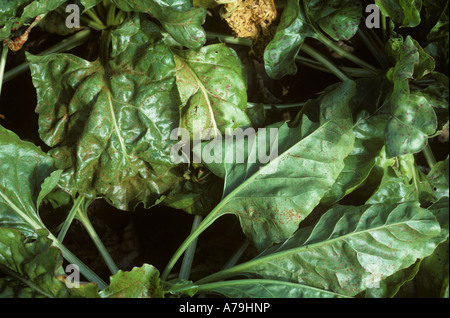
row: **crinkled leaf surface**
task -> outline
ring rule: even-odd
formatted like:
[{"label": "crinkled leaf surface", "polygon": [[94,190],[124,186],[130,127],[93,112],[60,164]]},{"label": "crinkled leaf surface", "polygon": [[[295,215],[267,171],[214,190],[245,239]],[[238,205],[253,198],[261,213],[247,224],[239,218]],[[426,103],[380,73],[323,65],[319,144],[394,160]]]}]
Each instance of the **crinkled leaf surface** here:
[{"label": "crinkled leaf surface", "polygon": [[372,287],[378,282],[404,268],[408,267],[420,259],[432,254],[437,245],[445,239],[441,233],[441,226],[432,213],[420,207],[418,203],[412,202],[398,205],[383,204],[356,206],[335,206],[323,215],[316,225],[302,229],[282,244],[269,249],[254,259],[223,271],[215,277],[214,274],[198,282],[204,283],[242,273],[249,273],[262,278],[285,281],[302,284],[350,296],[356,295],[367,288]]},{"label": "crinkled leaf surface", "polygon": [[409,85],[409,81],[413,79],[419,79],[432,71],[434,67],[433,60],[421,49],[419,44],[409,36],[408,36],[399,50],[395,67],[390,72],[390,77],[394,84],[394,90],[391,97],[391,110],[392,116],[387,124],[385,136],[386,140],[386,152],[389,157],[419,152],[428,144],[428,136],[434,134],[437,128],[437,119],[436,114],[432,106],[424,96],[417,95],[410,93]]},{"label": "crinkled leaf surface", "polygon": [[297,72],[297,67],[295,61],[295,59],[302,45],[306,38],[314,34],[313,30],[309,24],[304,13],[301,9],[299,1],[293,0],[288,0],[287,5],[284,9],[274,37],[264,50],[264,61],[267,74],[272,78],[277,79],[289,74],[293,74]]},{"label": "crinkled leaf surface", "polygon": [[0,126],[0,175],[2,176],[0,182],[0,227],[12,227],[17,229],[27,235],[34,235],[34,231],[44,227],[42,222],[37,213],[38,209],[38,204],[42,199],[46,192],[51,191],[56,185],[54,178],[58,178],[57,174],[41,188],[41,186],[47,178],[55,171],[53,159],[32,143],[23,141],[16,135],[12,132]]},{"label": "crinkled leaf surface", "polygon": [[48,145],[54,147],[51,152],[58,168],[64,170],[64,187],[71,192],[77,191],[89,197],[103,196],[119,209],[131,210],[142,201],[147,206],[153,204],[161,195],[170,191],[171,187],[182,179],[182,172],[176,170],[170,158],[170,133],[178,124],[180,103],[175,78],[175,64],[171,52],[163,43],[157,27],[150,22],[135,17],[112,32],[112,52],[109,60],[90,62],[69,54],[54,54],[41,57],[28,55],[34,84],[37,89],[40,136]]},{"label": "crinkled leaf surface", "polygon": [[305,39],[309,37],[316,37],[319,31],[319,28],[335,40],[346,40],[352,38],[357,31],[362,14],[362,9],[360,1],[354,0],[339,1],[333,0],[320,1],[316,0],[301,1],[293,0],[288,0],[286,6],[283,10],[282,16],[274,37],[265,49],[264,56],[264,61],[267,74],[272,78],[277,79],[290,74],[295,74],[297,70],[295,59]]},{"label": "crinkled leaf surface", "polygon": [[305,2],[305,8],[308,15],[311,20],[319,25],[323,31],[324,31],[336,41],[343,40],[349,40],[356,34],[360,21],[363,16],[361,2],[358,0],[325,0],[327,1],[319,0],[309,0]]},{"label": "crinkled leaf surface", "polygon": [[378,188],[375,192],[365,203],[368,204],[388,203],[393,204],[411,201],[415,201],[419,199],[419,190],[413,180],[413,178],[403,174],[392,166],[387,166],[384,170],[383,176]]},{"label": "crinkled leaf surface", "polygon": [[110,278],[110,285],[100,293],[101,297],[106,298],[162,298],[164,294],[160,286],[159,271],[153,266],[145,263],[143,266],[134,268],[130,271],[124,271],[120,270]]},{"label": "crinkled leaf surface", "polygon": [[[251,126],[251,122],[245,112],[247,105],[247,98],[246,75],[242,64],[235,51],[221,44],[216,44],[203,47],[198,51],[176,51],[174,56],[177,68],[177,82],[182,102],[180,127],[188,130],[191,134],[203,132],[199,139],[207,138],[208,129],[218,130],[224,135],[226,127],[233,129]],[[194,128],[194,121],[198,126]]]},{"label": "crinkled leaf surface", "polygon": [[420,14],[422,7],[422,0],[375,0],[375,4],[379,7],[382,13],[386,16],[390,17],[394,22],[398,24],[402,27],[415,27],[420,24],[421,20]]},{"label": "crinkled leaf surface", "polygon": [[99,297],[98,292],[98,285],[91,283],[80,283],[79,288],[68,288],[65,283],[65,279],[64,272],[62,268],[62,260],[61,251],[57,248],[52,246],[52,241],[45,237],[49,234],[45,230],[37,232],[36,240],[29,242],[19,231],[12,229],[0,227],[0,272],[7,274],[7,278],[2,278],[0,284],[0,294],[10,297],[54,297],[58,298],[77,297],[89,297],[94,298]]},{"label": "crinkled leaf surface", "polygon": [[[212,218],[231,213],[239,216],[244,233],[260,250],[287,238],[297,229],[299,224],[319,203],[325,192],[329,190],[344,167],[344,160],[352,149],[354,141],[351,117],[348,104],[354,94],[355,88],[354,82],[347,82],[328,89],[321,98],[321,109],[320,124],[318,128],[305,116],[297,127],[291,128],[285,123],[278,128],[278,141],[271,141],[268,132],[264,138],[258,137],[248,151],[243,164],[235,160],[228,164],[223,160],[213,164],[213,171],[221,170],[225,177],[224,197],[218,206],[209,214]],[[274,149],[270,144],[278,143],[278,156],[266,164],[258,160],[250,160],[250,154],[256,154],[256,144],[264,144],[266,153]],[[231,153],[235,159],[246,144],[235,141],[229,144],[225,143],[225,150],[221,154],[226,157]]]},{"label": "crinkled leaf surface", "polygon": [[117,7],[127,12],[138,12],[147,13],[159,20],[165,29],[176,41],[185,46],[192,49],[198,49],[204,45],[206,41],[206,34],[202,27],[206,17],[206,9],[202,7],[196,8],[192,8],[192,0],[113,0]]}]

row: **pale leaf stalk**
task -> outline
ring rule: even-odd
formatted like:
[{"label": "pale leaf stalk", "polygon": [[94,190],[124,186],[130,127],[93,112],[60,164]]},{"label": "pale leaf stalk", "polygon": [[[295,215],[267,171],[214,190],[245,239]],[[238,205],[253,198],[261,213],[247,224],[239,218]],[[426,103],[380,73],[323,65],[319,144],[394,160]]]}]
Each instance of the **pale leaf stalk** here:
[{"label": "pale leaf stalk", "polygon": [[429,142],[425,148],[424,147],[423,153],[427,162],[428,165],[431,170],[434,166],[435,166],[437,162],[432,151],[430,146],[429,144]]},{"label": "pale leaf stalk", "polygon": [[69,213],[57,237],[58,241],[63,242],[63,241],[72,222],[77,213],[77,211],[79,208],[84,202],[85,197],[83,195],[79,195],[77,199],[75,200],[74,204],[69,212]]},{"label": "pale leaf stalk", "polygon": [[337,67],[330,61],[307,44],[303,44],[302,47],[302,51],[303,51],[315,59],[323,65],[342,81],[347,81],[351,79],[345,74]]},{"label": "pale leaf stalk", "polygon": [[114,261],[96,232],[89,219],[86,212],[82,209],[79,208],[77,211],[77,219],[80,220],[83,225],[96,246],[101,255],[110,271],[113,275],[117,273],[119,269],[118,268]]},{"label": "pale leaf stalk", "polygon": [[[183,260],[179,275],[180,280],[181,279],[188,280],[189,278],[195,253],[195,252],[198,239],[197,237],[190,245],[186,251]],[[203,217],[199,215],[195,215],[193,223],[191,232],[194,232],[201,222],[203,218]]]},{"label": "pale leaf stalk", "polygon": [[9,48],[5,41],[2,48],[2,52],[0,60],[0,96],[1,96],[3,80],[4,80],[4,74],[6,63],[8,52]]},{"label": "pale leaf stalk", "polygon": [[377,75],[381,72],[371,65],[357,57],[351,53],[342,48],[336,44],[331,40],[320,32],[316,32],[315,38],[323,44],[334,51],[341,56],[358,65],[369,71],[375,75]]},{"label": "pale leaf stalk", "polygon": [[80,273],[86,277],[86,279],[98,285],[100,290],[102,290],[108,286],[102,279],[80,260],[69,250],[51,233],[47,236],[53,241],[53,246],[54,246],[61,250],[63,256],[70,264],[74,264],[78,266]]}]

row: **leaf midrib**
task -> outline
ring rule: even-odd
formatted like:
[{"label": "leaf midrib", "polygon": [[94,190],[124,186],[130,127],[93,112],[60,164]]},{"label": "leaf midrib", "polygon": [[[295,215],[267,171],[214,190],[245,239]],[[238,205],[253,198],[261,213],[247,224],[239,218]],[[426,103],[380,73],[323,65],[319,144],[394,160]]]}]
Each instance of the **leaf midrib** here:
[{"label": "leaf midrib", "polygon": [[268,263],[276,259],[291,256],[300,253],[305,250],[319,248],[324,245],[329,245],[339,241],[344,241],[349,237],[362,235],[364,234],[399,226],[399,225],[406,224],[413,222],[423,222],[426,220],[413,220],[409,219],[389,224],[385,223],[377,227],[365,229],[366,230],[353,231],[347,234],[339,236],[335,238],[305,245],[308,241],[310,237],[308,237],[302,246],[285,250],[275,252],[271,254],[237,265],[236,266],[211,275],[211,278],[205,277],[205,279],[201,279],[198,283],[202,283],[202,281],[208,282],[216,279],[216,275],[223,279],[223,278],[228,277],[240,272],[244,272],[252,267],[257,266],[263,263]]},{"label": "leaf midrib", "polygon": [[[208,91],[199,78],[194,70],[189,66],[188,61],[177,55],[174,55],[175,58],[180,60],[183,66],[179,69],[177,69],[177,72],[183,68],[187,68],[188,72],[190,72],[196,81],[196,83],[201,92],[205,99],[208,107],[209,116],[212,124],[213,124],[213,130],[217,132],[218,128],[214,115],[214,113],[211,102],[209,98],[209,93]],[[194,93],[196,94],[198,91]]]}]

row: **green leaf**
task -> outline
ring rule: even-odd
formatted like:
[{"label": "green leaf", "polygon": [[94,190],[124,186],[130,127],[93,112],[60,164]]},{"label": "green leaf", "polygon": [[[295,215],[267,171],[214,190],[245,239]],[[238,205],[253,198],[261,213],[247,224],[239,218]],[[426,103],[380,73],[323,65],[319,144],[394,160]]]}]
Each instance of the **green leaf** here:
[{"label": "green leaf", "polygon": [[206,34],[201,26],[204,22],[206,18],[206,11],[205,7],[193,8],[191,0],[154,0],[150,1],[146,0],[113,0],[117,7],[126,12],[136,12],[147,13],[159,20],[165,29],[176,41],[185,46],[192,49],[199,49],[206,43]]},{"label": "green leaf", "polygon": [[432,72],[426,79],[432,82],[424,88],[413,90],[414,95],[419,95],[425,97],[427,100],[435,110],[442,110],[442,113],[446,113],[446,116],[448,120],[449,97],[449,79],[444,73]]},{"label": "green leaf", "polygon": [[[247,145],[241,140],[233,140],[233,144],[225,141],[220,163],[205,164],[213,170],[225,171],[224,197],[208,218],[216,218],[222,215],[231,213],[239,216],[243,231],[259,250],[286,239],[296,230],[299,224],[319,203],[324,194],[329,190],[344,167],[344,160],[353,147],[354,137],[352,130],[352,121],[349,109],[349,102],[356,91],[354,81],[329,87],[317,102],[321,109],[319,128],[305,116],[297,127],[292,128],[286,123],[274,129],[277,133],[277,140],[271,139],[269,130],[263,135],[254,135],[254,140]],[[266,153],[273,157],[267,164],[256,158],[262,151],[257,144],[264,144]],[[231,154],[236,159],[229,164],[225,158]],[[239,162],[238,156],[243,154],[244,162]],[[275,159],[274,144],[278,152]],[[205,147],[202,156],[204,157]]]},{"label": "green leaf", "polygon": [[202,284],[245,273],[267,279],[284,281],[301,284],[353,297],[368,288],[375,287],[377,283],[399,271],[410,266],[420,259],[432,254],[437,245],[442,242],[441,227],[432,213],[419,207],[419,203],[411,202],[398,205],[383,204],[356,206],[335,206],[323,215],[316,225],[302,229],[283,243],[268,249],[254,259],[209,276],[196,283]]},{"label": "green leaf", "polygon": [[54,187],[54,178],[57,178],[57,173],[43,185],[43,189],[41,191],[41,184],[51,175],[54,170],[54,163],[51,157],[44,153],[42,150],[31,143],[20,140],[20,138],[12,132],[0,126],[0,173],[2,176],[0,183],[0,227],[12,227],[17,229],[27,235],[34,235],[34,231],[45,227],[42,222],[38,214],[38,207],[37,202],[40,202],[45,193]]},{"label": "green leaf", "polygon": [[313,30],[307,21],[305,16],[300,7],[299,1],[293,0],[288,0],[286,6],[283,11],[280,22],[278,26],[274,37],[266,47],[264,53],[264,61],[267,74],[274,79],[278,79],[286,75],[295,74],[297,71],[297,67],[295,62],[295,58],[299,52],[302,45],[306,38],[311,36],[314,34]]},{"label": "green leaf", "polygon": [[439,297],[444,298],[448,298],[449,282],[449,210],[449,198],[445,196],[428,208],[432,212],[440,223],[442,228],[441,235],[446,241],[440,244],[436,249],[433,254],[425,258],[422,262],[416,280],[418,296],[421,297],[431,297],[435,298]]},{"label": "green leaf", "polygon": [[376,163],[376,159],[380,153],[384,145],[384,130],[389,114],[380,109],[376,110],[382,94],[382,86],[379,79],[362,79],[357,81],[357,93],[351,103],[358,113],[353,129],[355,137],[355,143],[353,148],[349,155],[344,161],[345,166],[332,188],[327,192],[321,202],[323,204],[329,206],[337,202],[363,184],[369,175]]},{"label": "green leaf", "polygon": [[30,242],[17,230],[0,227],[0,271],[7,275],[7,278],[3,278],[0,283],[0,294],[11,297],[43,297],[56,298],[79,297],[86,297],[95,298],[99,297],[98,292],[98,285],[90,283],[82,283],[76,288],[68,288],[65,283],[66,277],[62,268],[62,260],[61,251],[57,248],[52,246],[52,241],[46,238],[48,232],[44,230],[37,232],[37,236],[35,240]]},{"label": "green leaf", "polygon": [[182,101],[180,127],[188,130],[192,136],[195,132],[204,131],[199,140],[207,137],[208,129],[219,130],[223,135],[226,129],[245,128],[251,126],[251,122],[245,112],[247,105],[247,97],[246,76],[243,65],[234,50],[220,44],[216,44],[203,47],[198,51],[176,51],[174,56],[177,68],[177,84]]},{"label": "green leaf", "polygon": [[295,60],[305,39],[309,37],[324,37],[319,28],[321,29],[335,40],[347,40],[353,37],[357,31],[362,14],[362,9],[360,1],[354,0],[339,1],[333,0],[322,1],[312,0],[301,2],[294,0],[288,0],[286,6],[283,10],[282,16],[274,37],[269,44],[265,47],[264,58],[265,68],[268,75],[274,79],[278,79],[286,75],[291,75],[297,73],[297,68]]},{"label": "green leaf", "polygon": [[343,40],[349,40],[356,34],[361,20],[363,16],[363,12],[361,2],[357,0],[327,0],[325,1],[321,0],[310,0],[305,2],[305,9],[311,21],[318,24],[321,28],[325,32],[336,41]]},{"label": "green leaf", "polygon": [[444,298],[447,291],[448,295],[449,281],[449,240],[448,240],[438,246],[433,254],[424,259],[421,264],[416,280],[418,295],[418,297],[425,298]]},{"label": "green leaf", "polygon": [[383,177],[379,186],[375,193],[366,201],[366,204],[373,204],[388,203],[392,204],[418,200],[418,190],[413,182],[407,176],[397,173],[393,167],[387,167],[384,172]]},{"label": "green leaf", "polygon": [[425,97],[418,95],[410,94],[409,81],[413,79],[419,79],[432,71],[434,67],[434,61],[421,49],[419,44],[409,36],[408,36],[400,49],[396,52],[398,60],[394,68],[390,71],[388,75],[394,83],[394,90],[391,97],[391,110],[392,116],[387,124],[386,131],[386,152],[389,157],[420,152],[424,149],[428,142],[428,137],[436,132],[437,126],[437,119],[436,114],[432,106]]},{"label": "green leaf", "polygon": [[163,195],[169,193],[172,187],[183,180],[183,168],[173,165],[169,151],[174,143],[170,140],[171,131],[178,126],[180,104],[175,75],[175,64],[172,54],[162,41],[158,28],[152,23],[135,16],[111,33],[112,50],[110,59],[90,62],[69,54],[54,54],[43,56],[27,55],[38,97],[39,130],[41,138],[53,148],[50,152],[58,168],[64,170],[62,186],[66,191],[74,194],[78,192],[90,198],[103,196],[115,207],[125,210],[132,210],[141,202],[150,207]]},{"label": "green leaf", "polygon": [[140,267],[136,267],[129,271],[124,271],[120,270],[110,278],[110,285],[100,292],[101,298],[162,298],[164,295],[163,291],[160,286],[159,271],[152,265],[145,264]]},{"label": "green leaf", "polygon": [[380,8],[382,14],[390,18],[401,27],[415,27],[419,25],[421,21],[420,13],[422,8],[422,0],[375,0],[375,4]]},{"label": "green leaf", "polygon": [[449,198],[449,156],[444,161],[438,162],[431,170],[427,175],[427,179],[431,186],[434,194],[434,197],[438,200],[445,197]]},{"label": "green leaf", "polygon": [[262,279],[244,279],[242,280],[232,280],[221,282],[206,284],[198,286],[199,292],[206,292],[221,295],[230,298],[304,298],[342,298],[347,296],[300,284],[276,280]]},{"label": "green leaf", "polygon": [[379,282],[378,286],[375,288],[368,288],[365,292],[365,298],[393,298],[405,284],[413,280],[418,273],[421,261],[421,259],[414,264],[407,268],[399,271],[383,280]]},{"label": "green leaf", "polygon": [[190,214],[201,215],[206,216],[220,202],[221,196],[221,192],[223,188],[223,183],[221,179],[212,174],[211,174],[199,180],[190,179],[185,182],[177,184],[169,195],[162,197],[161,204],[176,209],[183,210]]},{"label": "green leaf", "polygon": [[181,298],[179,297],[187,296],[192,297],[196,295],[198,291],[198,286],[196,286],[193,282],[185,280],[179,279],[175,279],[167,282],[162,282],[162,285],[164,290],[165,296],[174,297]]},{"label": "green leaf", "polygon": [[58,11],[52,11],[47,14],[46,15],[39,24],[39,28],[43,31],[48,33],[52,33],[64,36],[72,34],[80,29],[75,28],[67,28],[66,21],[68,13],[65,13],[65,11],[61,11],[57,10]]}]

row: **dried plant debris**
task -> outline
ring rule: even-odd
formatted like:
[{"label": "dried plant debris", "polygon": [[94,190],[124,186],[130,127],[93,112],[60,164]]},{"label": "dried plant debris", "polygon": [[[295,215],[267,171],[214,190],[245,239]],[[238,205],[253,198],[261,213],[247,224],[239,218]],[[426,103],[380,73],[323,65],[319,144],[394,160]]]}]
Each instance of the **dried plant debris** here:
[{"label": "dried plant debris", "polygon": [[224,17],[228,24],[239,38],[248,38],[255,39],[259,37],[261,32],[267,29],[275,18],[277,14],[275,6],[272,0],[219,0],[218,3],[223,5],[222,17]]}]

